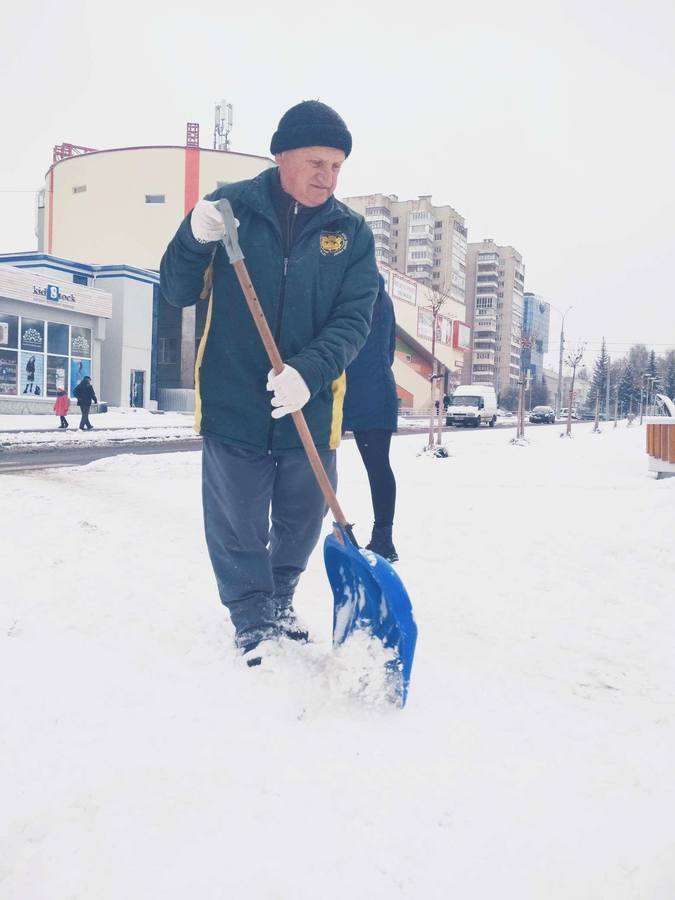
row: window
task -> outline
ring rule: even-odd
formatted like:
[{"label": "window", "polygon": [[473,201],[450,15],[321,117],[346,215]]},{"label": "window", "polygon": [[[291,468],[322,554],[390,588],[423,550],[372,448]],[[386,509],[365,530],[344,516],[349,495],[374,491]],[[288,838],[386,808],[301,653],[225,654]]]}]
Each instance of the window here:
[{"label": "window", "polygon": [[0,313],[0,348],[10,348],[17,349],[18,344],[19,321],[18,316]]},{"label": "window", "polygon": [[87,286],[88,284],[88,279],[86,275],[73,274],[73,283],[80,285]]},{"label": "window", "polygon": [[74,194],[82,193],[87,191],[87,186],[85,185],[79,185],[77,186],[73,186],[72,191],[73,195]]},{"label": "window", "polygon": [[441,229],[443,225],[443,222],[441,221],[436,221],[435,224],[435,228],[437,229]]},{"label": "window", "polygon": [[69,352],[68,348],[69,344],[69,331],[67,325],[54,323],[49,322],[47,328],[47,349],[50,354],[54,354],[60,356],[68,356]]},{"label": "window", "polygon": [[178,361],[178,339],[174,337],[160,337],[158,343],[158,363],[163,365],[174,364]]},{"label": "window", "polygon": [[[77,326],[71,326],[70,355],[76,357],[91,357],[91,329]],[[90,374],[89,371],[84,374]]]},{"label": "window", "polygon": [[145,204],[165,204],[165,194],[145,194]]},{"label": "window", "polygon": [[392,223],[394,224],[398,224],[399,220],[399,218],[397,217],[393,217],[392,219]]}]

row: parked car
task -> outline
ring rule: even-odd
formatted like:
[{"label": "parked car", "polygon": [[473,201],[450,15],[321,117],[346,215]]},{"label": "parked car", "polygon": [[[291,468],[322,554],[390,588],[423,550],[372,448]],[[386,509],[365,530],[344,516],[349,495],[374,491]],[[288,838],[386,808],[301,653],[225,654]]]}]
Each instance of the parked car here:
[{"label": "parked car", "polygon": [[532,423],[555,423],[555,412],[553,408],[549,406],[535,406],[529,416],[529,421]]},{"label": "parked car", "polygon": [[494,428],[497,418],[497,405],[496,394],[492,385],[479,384],[459,385],[453,393],[446,411],[446,425],[471,425],[477,428],[482,422]]}]

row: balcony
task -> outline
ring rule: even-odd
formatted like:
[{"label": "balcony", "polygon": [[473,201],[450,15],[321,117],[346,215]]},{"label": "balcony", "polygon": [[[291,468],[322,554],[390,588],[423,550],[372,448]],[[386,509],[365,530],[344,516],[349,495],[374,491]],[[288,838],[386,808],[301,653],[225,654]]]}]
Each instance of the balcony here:
[{"label": "balcony", "polygon": [[390,224],[388,221],[381,219],[371,219],[373,220],[367,218],[366,221],[369,226],[374,234],[381,233],[390,234]]}]

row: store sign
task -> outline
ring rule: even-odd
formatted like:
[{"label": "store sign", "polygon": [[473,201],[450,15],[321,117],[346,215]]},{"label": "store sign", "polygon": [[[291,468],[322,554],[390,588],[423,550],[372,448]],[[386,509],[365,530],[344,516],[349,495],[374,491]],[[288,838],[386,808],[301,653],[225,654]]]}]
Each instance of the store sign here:
[{"label": "store sign", "polygon": [[64,301],[72,303],[76,303],[76,298],[74,293],[64,293],[58,285],[47,284],[46,286],[41,286],[33,284],[33,294],[39,296],[44,297],[48,300],[55,302]]},{"label": "store sign", "polygon": [[53,276],[45,277],[15,267],[0,265],[0,297],[16,301],[30,302],[37,305],[53,307],[57,305],[70,311],[108,319],[112,317],[112,294],[96,289],[83,286],[73,286],[68,282],[61,282]]},{"label": "store sign", "polygon": [[426,309],[418,309],[417,324],[417,336],[424,340],[431,341],[433,336],[433,316],[431,311]]},{"label": "store sign", "polygon": [[436,340],[441,343],[448,345],[451,345],[452,341],[452,329],[453,321],[447,317],[438,315],[436,323]]},{"label": "store sign", "polygon": [[395,273],[392,273],[391,295],[393,299],[401,300],[412,305],[416,305],[417,301],[417,283],[406,279]]},{"label": "store sign", "polygon": [[470,349],[471,333],[470,327],[464,323],[457,320],[453,322],[453,333],[452,344],[453,348],[462,351],[467,351]]},{"label": "store sign", "polygon": [[[450,346],[453,344],[453,337],[455,321],[446,316],[437,315],[436,320],[435,338],[437,342]],[[429,309],[418,308],[417,327],[417,335],[424,340],[431,341],[433,333],[433,312]]]}]

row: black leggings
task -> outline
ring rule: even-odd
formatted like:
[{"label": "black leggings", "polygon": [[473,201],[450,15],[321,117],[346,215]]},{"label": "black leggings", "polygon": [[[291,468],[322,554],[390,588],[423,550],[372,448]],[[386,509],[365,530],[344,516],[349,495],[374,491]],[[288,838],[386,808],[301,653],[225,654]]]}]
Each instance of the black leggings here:
[{"label": "black leggings", "polygon": [[379,527],[391,527],[393,523],[396,497],[396,481],[389,462],[389,452],[392,432],[387,430],[379,429],[364,431],[354,431],[354,437],[368,475],[374,513],[374,524]]}]

